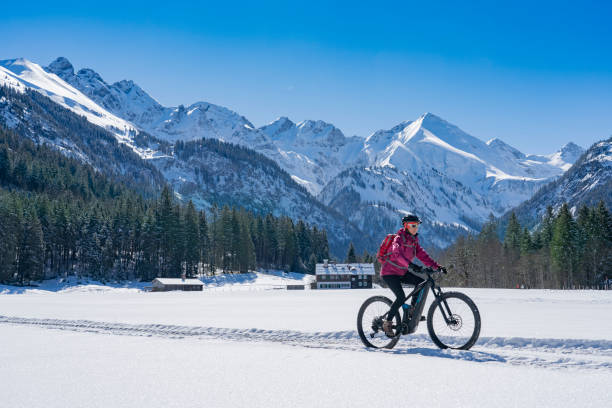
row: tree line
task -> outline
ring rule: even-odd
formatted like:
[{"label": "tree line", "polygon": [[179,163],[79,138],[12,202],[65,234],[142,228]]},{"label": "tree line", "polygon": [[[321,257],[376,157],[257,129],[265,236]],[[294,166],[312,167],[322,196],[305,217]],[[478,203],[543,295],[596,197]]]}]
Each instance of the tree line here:
[{"label": "tree line", "polygon": [[484,226],[479,234],[461,237],[451,246],[444,251],[442,257],[443,263],[454,265],[454,269],[445,279],[444,284],[463,286],[512,288],[516,287],[541,288],[586,288],[599,287],[606,279],[612,279],[612,216],[602,200],[598,205],[592,207],[582,206],[573,216],[566,202],[555,213],[550,205],[537,228],[533,231],[521,226],[515,214],[511,214],[503,239],[499,239],[498,222],[492,218]]},{"label": "tree line", "polygon": [[150,280],[159,276],[170,277],[193,276],[199,273],[214,273],[219,270],[241,272],[260,267],[307,272],[314,271],[315,263],[330,257],[326,231],[286,217],[258,216],[238,208],[212,206],[207,212],[197,210],[192,202],[183,204],[176,200],[171,189],[166,186],[157,199],[145,198],[123,184],[112,180],[79,161],[64,156],[45,145],[40,145],[0,128],[0,281],[6,283],[22,283],[69,274],[91,277],[103,281],[129,279]]}]

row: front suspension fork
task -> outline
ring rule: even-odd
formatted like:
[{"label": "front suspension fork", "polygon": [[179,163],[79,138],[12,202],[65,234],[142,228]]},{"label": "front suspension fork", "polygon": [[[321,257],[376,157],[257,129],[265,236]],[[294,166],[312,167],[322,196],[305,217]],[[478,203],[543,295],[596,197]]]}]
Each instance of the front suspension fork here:
[{"label": "front suspension fork", "polygon": [[445,298],[442,298],[442,293],[440,288],[439,287],[435,287],[431,290],[433,290],[436,297],[436,298],[441,299],[440,304],[440,310],[446,324],[449,325],[454,323],[454,319],[453,321],[452,318],[453,315],[447,302]]}]

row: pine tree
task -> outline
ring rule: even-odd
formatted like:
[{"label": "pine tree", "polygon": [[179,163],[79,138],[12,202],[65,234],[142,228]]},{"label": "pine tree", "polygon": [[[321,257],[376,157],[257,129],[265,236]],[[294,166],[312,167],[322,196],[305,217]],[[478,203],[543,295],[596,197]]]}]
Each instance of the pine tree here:
[{"label": "pine tree", "polygon": [[185,242],[184,247],[186,270],[186,275],[192,277],[196,275],[198,271],[198,265],[200,258],[200,229],[198,223],[198,216],[192,201],[190,200],[187,206],[185,214]]},{"label": "pine tree", "polygon": [[235,255],[234,238],[233,234],[235,229],[232,220],[231,212],[228,206],[224,206],[221,212],[219,223],[219,227],[216,232],[217,234],[218,252],[220,256],[219,263],[224,272],[231,271],[232,269],[232,257]]},{"label": "pine tree", "polygon": [[295,226],[298,251],[299,256],[300,260],[298,261],[302,264],[304,264],[309,260],[312,250],[309,233],[308,229],[305,223],[300,219]]},{"label": "pine tree", "polygon": [[200,254],[200,261],[203,265],[209,263],[210,255],[210,250],[209,229],[205,212],[201,210],[199,217],[199,222]]},{"label": "pine tree", "polygon": [[159,202],[157,206],[156,223],[156,235],[159,241],[158,245],[159,251],[159,272],[161,277],[167,277],[171,276],[171,262],[173,245],[172,238],[172,232],[175,227],[172,225],[173,219],[173,202],[172,193],[169,187],[165,186],[161,194]]},{"label": "pine tree", "polygon": [[240,228],[239,246],[238,263],[238,268],[241,273],[248,272],[249,269],[255,269],[256,262],[255,253],[255,248],[251,237],[251,233],[246,219],[242,219],[242,222]]},{"label": "pine tree", "polygon": [[552,206],[548,205],[546,211],[546,213],[542,221],[542,229],[541,227],[542,235],[542,243],[544,247],[548,248],[552,240],[554,225],[554,220],[555,218]]},{"label": "pine tree", "polygon": [[506,230],[504,241],[504,246],[507,248],[517,250],[520,248],[521,228],[516,215],[513,211],[512,213]]},{"label": "pine tree", "polygon": [[22,286],[26,281],[35,280],[42,280],[44,277],[43,271],[44,253],[44,247],[42,229],[38,218],[34,215],[28,212],[23,220],[21,240],[18,250],[18,263],[17,270]]},{"label": "pine tree", "polygon": [[345,263],[357,263],[358,261],[355,253],[355,249],[352,242],[350,242],[350,243]]},{"label": "pine tree", "polygon": [[520,236],[520,240],[519,245],[521,256],[524,256],[530,253],[533,249],[533,243],[528,229],[524,228]]},{"label": "pine tree", "polygon": [[13,280],[13,277],[16,272],[17,242],[18,237],[17,232],[19,223],[15,212],[10,209],[5,200],[7,199],[0,189],[0,282],[9,282]]},{"label": "pine tree", "polygon": [[593,222],[594,226],[593,233],[593,239],[596,243],[597,255],[594,260],[595,280],[599,282],[606,279],[612,279],[612,216],[602,200],[598,203],[597,207],[593,209]]},{"label": "pine tree", "polygon": [[161,277],[162,276],[159,269],[159,241],[156,217],[154,207],[149,207],[143,221],[142,234],[142,241],[140,247],[141,254],[138,259],[136,266],[137,270],[137,275],[143,280],[149,281],[157,277]]},{"label": "pine tree", "polygon": [[574,221],[569,211],[568,203],[564,203],[561,208],[557,217],[554,222],[553,235],[550,248],[551,254],[551,259],[557,273],[558,282],[565,287],[573,288],[574,283],[573,274],[576,251],[575,248],[575,226]]},{"label": "pine tree", "polygon": [[170,232],[169,236],[171,241],[170,250],[170,277],[181,277],[184,271],[183,266],[183,262],[185,258],[185,245],[186,241],[184,224],[180,206],[178,203],[174,205],[171,216]]},{"label": "pine tree", "polygon": [[297,267],[297,259],[298,257],[296,240],[293,223],[291,219],[287,217],[282,217],[279,224],[279,247],[281,259],[281,268],[285,270],[295,270]]},{"label": "pine tree", "polygon": [[265,219],[264,230],[264,246],[263,244],[264,252],[264,256],[263,260],[265,267],[280,267],[277,263],[278,256],[277,255],[279,252],[279,245],[277,237],[275,221],[271,214],[267,214]]},{"label": "pine tree", "polygon": [[0,184],[3,184],[8,181],[9,177],[11,173],[11,165],[9,156],[8,151],[8,147],[5,145],[0,145]]},{"label": "pine tree", "polygon": [[230,219],[230,243],[229,247],[231,250],[231,254],[230,269],[233,271],[240,271],[240,261],[239,257],[242,256],[242,252],[246,252],[246,249],[242,245],[246,243],[242,239],[243,230],[242,230],[236,209],[232,208]]}]

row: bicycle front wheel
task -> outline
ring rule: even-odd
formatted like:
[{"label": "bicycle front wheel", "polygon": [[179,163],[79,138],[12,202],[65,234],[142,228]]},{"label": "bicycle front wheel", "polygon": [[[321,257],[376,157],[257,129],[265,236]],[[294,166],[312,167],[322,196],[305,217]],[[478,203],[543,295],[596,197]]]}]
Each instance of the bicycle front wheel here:
[{"label": "bicycle front wheel", "polygon": [[475,304],[469,297],[462,293],[454,292],[447,292],[434,301],[429,309],[427,319],[427,327],[431,338],[436,345],[442,349],[446,348],[468,350],[474,345],[479,336],[481,325],[481,321],[479,312]]},{"label": "bicycle front wheel", "polygon": [[399,340],[401,332],[401,321],[399,313],[396,313],[393,320],[393,329],[396,334],[392,337],[388,337],[384,332],[382,328],[383,322],[387,317],[392,301],[386,297],[380,296],[375,296],[366,300],[359,309],[357,320],[357,328],[360,337],[365,346],[376,348],[393,348]]}]

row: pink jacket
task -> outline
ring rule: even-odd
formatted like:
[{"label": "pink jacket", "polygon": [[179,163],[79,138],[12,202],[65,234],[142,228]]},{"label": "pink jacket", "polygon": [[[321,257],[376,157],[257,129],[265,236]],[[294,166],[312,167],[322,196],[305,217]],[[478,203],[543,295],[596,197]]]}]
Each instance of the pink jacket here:
[{"label": "pink jacket", "polygon": [[424,265],[433,269],[439,268],[439,266],[426,252],[419,244],[418,239],[418,234],[414,236],[403,228],[398,231],[391,247],[391,254],[388,262],[385,262],[380,272],[381,276],[388,275],[404,275],[407,271],[409,265],[416,256]]}]

